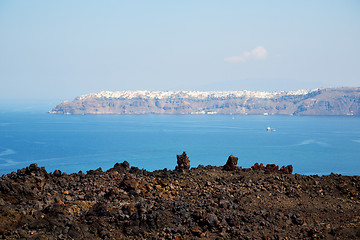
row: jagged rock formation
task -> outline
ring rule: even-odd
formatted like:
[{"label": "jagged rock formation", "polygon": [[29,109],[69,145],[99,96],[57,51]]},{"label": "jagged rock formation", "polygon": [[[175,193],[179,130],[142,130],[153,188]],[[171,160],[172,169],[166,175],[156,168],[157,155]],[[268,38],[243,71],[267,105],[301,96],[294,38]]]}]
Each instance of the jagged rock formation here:
[{"label": "jagged rock formation", "polygon": [[332,88],[308,90],[303,90],[283,92],[229,91],[198,92],[196,91],[129,91],[115,92],[105,91],[81,96],[70,102],[66,101],[57,106],[49,112],[55,114],[262,114],[269,115],[273,114],[294,115],[360,115],[360,88]]},{"label": "jagged rock formation", "polygon": [[177,165],[175,169],[177,171],[185,171],[190,169],[190,162],[189,158],[186,153],[187,152],[183,152],[183,154],[179,155],[177,155]]},{"label": "jagged rock formation", "polygon": [[261,164],[255,163],[251,168],[251,169],[256,170],[263,170],[267,172],[277,173],[286,174],[292,174],[293,170],[293,166],[292,165],[284,166],[282,166],[279,170],[279,166],[274,164],[267,164],[265,167],[262,162]]},{"label": "jagged rock formation", "polygon": [[223,167],[224,170],[230,171],[234,171],[237,167],[238,158],[232,155],[230,155],[226,163]]},{"label": "jagged rock formation", "polygon": [[133,167],[129,167],[129,163],[121,163],[104,172],[101,168],[83,173],[68,174],[58,171],[51,174],[34,164],[28,167],[0,177],[0,239],[200,239],[360,239],[360,176],[344,176],[333,174],[323,177],[273,173],[268,171],[237,168],[233,171],[224,171],[222,167],[200,166],[183,172],[164,170],[150,172]]}]

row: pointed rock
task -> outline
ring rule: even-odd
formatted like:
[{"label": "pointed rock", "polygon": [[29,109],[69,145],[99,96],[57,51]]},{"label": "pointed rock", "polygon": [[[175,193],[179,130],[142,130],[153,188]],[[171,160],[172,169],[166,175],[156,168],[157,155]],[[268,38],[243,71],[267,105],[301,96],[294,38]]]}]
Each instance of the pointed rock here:
[{"label": "pointed rock", "polygon": [[232,155],[231,154],[228,158],[227,162],[226,163],[223,167],[224,170],[229,171],[234,171],[237,167],[238,158]]},{"label": "pointed rock", "polygon": [[190,169],[190,161],[188,155],[187,157],[185,150],[182,155],[177,155],[177,164],[178,164],[175,169],[177,171],[185,171]]}]

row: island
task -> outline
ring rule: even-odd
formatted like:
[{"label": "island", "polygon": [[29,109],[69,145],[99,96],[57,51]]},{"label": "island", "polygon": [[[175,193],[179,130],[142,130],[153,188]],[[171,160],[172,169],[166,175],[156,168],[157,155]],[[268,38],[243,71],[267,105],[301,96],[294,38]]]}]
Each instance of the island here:
[{"label": "island", "polygon": [[77,97],[72,101],[64,101],[48,112],[54,114],[154,114],[237,114],[248,115],[246,114],[261,115],[360,115],[360,87],[345,87],[343,88],[321,88],[310,90],[284,91],[277,92],[243,91],[138,91],[104,91],[97,93],[93,93]]}]

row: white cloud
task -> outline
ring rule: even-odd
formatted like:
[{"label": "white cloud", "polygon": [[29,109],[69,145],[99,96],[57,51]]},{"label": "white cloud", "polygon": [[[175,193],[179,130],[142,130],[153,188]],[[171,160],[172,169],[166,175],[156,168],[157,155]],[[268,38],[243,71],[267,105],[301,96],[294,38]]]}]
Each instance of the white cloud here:
[{"label": "white cloud", "polygon": [[261,46],[259,46],[250,51],[246,51],[241,54],[238,56],[234,56],[226,57],[224,60],[227,62],[244,62],[249,59],[251,59],[262,60],[266,58],[268,54],[267,50],[263,47]]}]

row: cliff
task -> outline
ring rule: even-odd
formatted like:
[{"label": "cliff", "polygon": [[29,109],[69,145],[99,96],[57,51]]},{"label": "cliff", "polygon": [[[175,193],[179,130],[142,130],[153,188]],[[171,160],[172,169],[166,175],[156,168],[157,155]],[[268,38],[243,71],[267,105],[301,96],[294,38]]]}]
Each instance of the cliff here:
[{"label": "cliff", "polygon": [[81,96],[76,98],[72,101],[65,101],[54,108],[48,113],[59,114],[246,114],[261,114],[270,115],[274,114],[285,115],[360,115],[360,88],[326,88],[322,89],[274,92],[240,91],[215,91],[209,92],[187,91],[123,91],[115,92],[105,91]]}]

